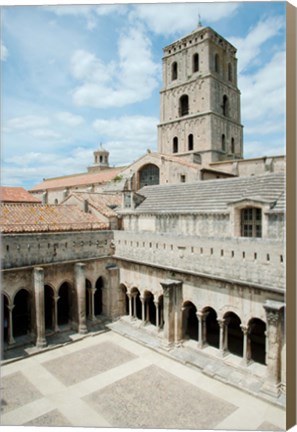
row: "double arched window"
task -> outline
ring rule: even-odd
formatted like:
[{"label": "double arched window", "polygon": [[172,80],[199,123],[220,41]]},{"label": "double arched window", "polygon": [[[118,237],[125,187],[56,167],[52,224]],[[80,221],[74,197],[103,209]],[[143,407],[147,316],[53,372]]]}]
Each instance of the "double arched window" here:
[{"label": "double arched window", "polygon": [[178,71],[177,62],[173,62],[171,68],[171,78],[172,80],[176,80],[178,76]]}]

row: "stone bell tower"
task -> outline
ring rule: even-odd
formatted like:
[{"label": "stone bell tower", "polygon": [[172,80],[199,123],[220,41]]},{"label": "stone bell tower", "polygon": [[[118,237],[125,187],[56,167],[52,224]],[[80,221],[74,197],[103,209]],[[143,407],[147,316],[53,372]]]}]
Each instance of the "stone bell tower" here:
[{"label": "stone bell tower", "polygon": [[109,167],[109,152],[102,147],[102,143],[100,143],[100,148],[94,151],[93,153],[94,157],[94,164],[88,167],[88,172],[94,173],[104,169],[108,169]]},{"label": "stone bell tower", "polygon": [[199,27],[188,35],[164,48],[163,65],[163,87],[160,93],[160,123],[158,127],[158,152],[183,157],[194,162],[200,163],[204,166],[211,162],[242,158],[243,152],[242,126],[240,116],[240,92],[237,86],[237,68],[236,49],[222,37],[209,27]]}]

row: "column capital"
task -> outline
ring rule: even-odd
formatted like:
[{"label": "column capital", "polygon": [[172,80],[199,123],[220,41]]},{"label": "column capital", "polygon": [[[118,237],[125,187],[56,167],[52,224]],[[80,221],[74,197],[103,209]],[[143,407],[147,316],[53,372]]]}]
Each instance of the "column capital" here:
[{"label": "column capital", "polygon": [[217,319],[217,321],[219,325],[220,328],[223,328],[226,322],[225,323],[225,319]]},{"label": "column capital", "polygon": [[40,267],[34,267],[34,269],[33,269],[35,273],[44,273],[44,268]]},{"label": "column capital", "polygon": [[266,312],[267,320],[268,324],[270,325],[274,325],[274,326],[278,324],[280,315],[280,311],[285,305],[284,303],[276,301],[271,300],[267,300],[263,306]]},{"label": "column capital", "polygon": [[86,264],[79,262],[77,263],[75,263],[74,267],[77,268],[79,268],[84,269],[86,266]]},{"label": "column capital", "polygon": [[244,334],[245,336],[248,332],[249,328],[248,327],[241,324],[240,323],[240,327],[242,331]]},{"label": "column capital", "polygon": [[8,310],[12,312],[13,308],[14,310],[15,305],[14,304],[12,305],[7,305]]}]

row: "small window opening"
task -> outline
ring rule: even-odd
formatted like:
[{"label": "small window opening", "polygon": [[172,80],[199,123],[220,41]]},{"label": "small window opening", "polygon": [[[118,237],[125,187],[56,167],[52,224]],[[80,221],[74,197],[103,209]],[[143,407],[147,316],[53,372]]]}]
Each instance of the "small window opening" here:
[{"label": "small window opening", "polygon": [[181,175],[180,178],[181,182],[184,183],[186,182],[186,175]]},{"label": "small window opening", "polygon": [[177,62],[174,62],[173,64],[172,62],[171,75],[172,80],[176,80],[178,76]]},{"label": "small window opening", "polygon": [[226,149],[225,134],[222,134],[221,141],[221,145],[222,151],[224,151],[225,153]]},{"label": "small window opening", "polygon": [[178,139],[179,138],[175,137],[173,139],[173,153],[178,153]]},{"label": "small window opening", "polygon": [[231,83],[233,78],[232,74],[233,76],[232,71],[232,66],[230,62],[228,65],[228,79]]},{"label": "small window opening", "polygon": [[193,150],[194,146],[193,138],[193,134],[190,134],[188,137],[188,150],[191,151]]},{"label": "small window opening", "polygon": [[193,72],[195,72],[199,71],[199,54],[197,53],[196,52],[193,56]]},{"label": "small window opening", "polygon": [[233,137],[231,139],[231,153],[234,154],[235,152],[235,141]]},{"label": "small window opening", "polygon": [[214,57],[215,65],[215,72],[218,73],[219,73],[219,55],[217,54],[215,54],[215,59]]},{"label": "small window opening", "polygon": [[180,111],[179,114],[180,116],[184,116],[189,114],[189,100],[188,95],[183,95],[180,97],[179,110]]}]

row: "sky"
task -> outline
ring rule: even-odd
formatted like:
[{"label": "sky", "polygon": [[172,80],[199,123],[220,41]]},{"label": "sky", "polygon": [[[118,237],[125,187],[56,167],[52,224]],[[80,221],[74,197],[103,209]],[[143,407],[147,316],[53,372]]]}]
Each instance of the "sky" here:
[{"label": "sky", "polygon": [[221,2],[214,3],[136,4],[34,6],[2,6],[1,14],[1,185],[29,188],[47,178],[82,172],[93,163],[93,152],[102,144],[110,153],[110,166],[128,165],[148,151],[157,151],[157,125],[159,121],[159,93],[162,87],[162,48],[197,28],[199,13],[203,26],[210,26],[237,48],[238,68],[238,86],[241,92],[241,122],[244,126],[244,158],[285,154],[285,2]]}]

